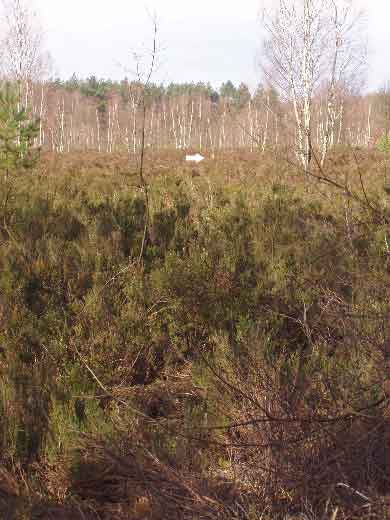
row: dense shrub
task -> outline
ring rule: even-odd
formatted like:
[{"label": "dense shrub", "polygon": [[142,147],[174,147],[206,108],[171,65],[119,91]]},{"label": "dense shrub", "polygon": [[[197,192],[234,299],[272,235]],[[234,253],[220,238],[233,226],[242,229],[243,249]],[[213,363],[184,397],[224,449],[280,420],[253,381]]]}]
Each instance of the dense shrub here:
[{"label": "dense shrub", "polygon": [[[147,491],[162,479],[170,501],[166,511],[175,518],[207,518],[259,518],[265,510],[273,517],[288,514],[322,514],[336,510],[366,514],[368,501],[373,515],[385,514],[385,496],[389,489],[389,336],[390,266],[386,193],[370,190],[375,212],[333,190],[330,200],[309,184],[252,180],[242,187],[217,176],[211,181],[173,177],[156,178],[150,189],[150,219],[143,196],[126,181],[118,191],[103,178],[49,176],[43,180],[32,175],[15,181],[11,198],[5,185],[1,189],[2,201],[0,259],[0,431],[1,465],[11,474],[25,475],[32,490],[59,503],[70,493],[86,508],[93,507],[107,518],[135,518],[144,502],[145,515],[157,518],[162,494]],[[46,463],[63,479],[62,498],[41,475]],[[370,498],[360,504],[356,491]],[[139,256],[146,229],[145,250]]]}]

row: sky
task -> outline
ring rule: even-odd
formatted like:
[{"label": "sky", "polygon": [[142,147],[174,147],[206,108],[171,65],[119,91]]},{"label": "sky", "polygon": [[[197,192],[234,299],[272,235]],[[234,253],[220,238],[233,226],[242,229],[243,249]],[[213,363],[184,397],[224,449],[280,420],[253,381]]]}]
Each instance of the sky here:
[{"label": "sky", "polygon": [[[160,65],[153,79],[157,82],[205,81],[218,88],[222,82],[230,80],[237,85],[243,81],[253,89],[262,80],[260,68],[257,64],[261,46],[260,0],[148,0],[144,3],[139,0],[32,0],[39,14],[46,34],[46,45],[53,58],[55,75],[66,79],[74,73],[82,78],[92,75],[102,78],[122,79],[126,76],[131,77],[134,70],[133,54],[143,48],[150,48],[153,36],[152,23],[148,12],[157,14],[160,48]],[[372,90],[381,87],[385,81],[390,80],[390,32],[388,28],[390,17],[390,0],[354,0],[366,9],[370,55],[369,59],[368,88]]]}]

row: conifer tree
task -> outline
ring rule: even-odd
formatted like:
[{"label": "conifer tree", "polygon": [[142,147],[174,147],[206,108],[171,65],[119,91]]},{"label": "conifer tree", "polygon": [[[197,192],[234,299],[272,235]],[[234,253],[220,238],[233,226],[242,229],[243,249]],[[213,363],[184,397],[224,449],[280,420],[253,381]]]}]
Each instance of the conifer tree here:
[{"label": "conifer tree", "polygon": [[38,127],[37,122],[32,116],[28,108],[20,105],[14,86],[8,82],[0,87],[0,170],[4,172],[6,177],[13,173],[30,168],[35,164],[39,154],[39,150],[34,148],[34,139],[38,133]]}]

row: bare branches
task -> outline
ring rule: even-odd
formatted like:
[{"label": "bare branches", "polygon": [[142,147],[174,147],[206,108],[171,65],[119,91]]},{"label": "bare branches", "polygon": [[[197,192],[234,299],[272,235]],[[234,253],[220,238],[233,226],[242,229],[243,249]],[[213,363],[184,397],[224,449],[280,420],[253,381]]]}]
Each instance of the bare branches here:
[{"label": "bare branches", "polygon": [[139,87],[139,98],[137,104],[141,111],[142,116],[140,134],[141,132],[141,142],[139,163],[138,167],[140,183],[144,193],[146,206],[146,216],[143,237],[139,255],[138,262],[140,263],[144,253],[150,217],[149,196],[148,186],[144,174],[144,167],[146,143],[145,144],[146,132],[147,102],[148,92],[152,78],[156,68],[159,50],[158,41],[158,24],[156,14],[149,15],[151,20],[153,29],[152,46],[149,55],[149,66],[144,73],[142,69],[143,64],[141,56],[134,52],[134,57],[136,64],[136,76]]},{"label": "bare branches", "polygon": [[49,67],[49,55],[44,50],[44,33],[39,21],[37,14],[28,4],[25,0],[2,0],[5,22],[5,36],[2,42],[2,60],[3,74],[10,79],[21,82],[37,80],[43,76]]},{"label": "bare branches", "polygon": [[262,69],[269,82],[278,90],[281,96],[292,103],[296,132],[296,155],[305,171],[309,168],[312,157],[311,150],[315,135],[312,128],[313,120],[313,106],[316,94],[320,94],[325,100],[326,107],[324,113],[325,121],[319,121],[318,146],[321,151],[321,163],[323,164],[329,148],[334,144],[335,124],[341,113],[345,91],[357,85],[363,75],[365,64],[365,47],[362,38],[362,30],[363,14],[354,10],[351,3],[347,0],[279,0],[278,7],[272,10],[264,10],[263,23],[266,35],[263,48]]}]

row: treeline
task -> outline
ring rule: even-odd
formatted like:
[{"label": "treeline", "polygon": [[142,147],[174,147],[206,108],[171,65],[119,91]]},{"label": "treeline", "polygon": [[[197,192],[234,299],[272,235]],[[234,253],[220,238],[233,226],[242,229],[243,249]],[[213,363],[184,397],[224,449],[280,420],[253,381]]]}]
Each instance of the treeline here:
[{"label": "treeline", "polygon": [[[166,149],[206,149],[212,152],[246,148],[264,150],[278,145],[295,146],[296,140],[292,106],[278,95],[275,89],[260,84],[253,94],[243,82],[237,87],[229,81],[223,84],[217,92],[209,83],[191,83],[163,85],[151,84],[146,86],[126,79],[122,81],[101,80],[93,76],[83,81],[74,76],[67,81],[55,80],[44,82],[25,82],[23,89],[23,102],[29,105],[40,122],[36,145],[47,151],[64,152],[91,150],[110,153],[128,151],[138,154],[144,127],[146,146],[157,150]],[[357,95],[347,92],[341,94],[342,101],[335,116],[336,123],[329,145],[373,146],[384,135],[388,133],[390,122],[390,96],[386,90],[368,95]],[[320,144],[325,132],[327,112],[326,99],[319,91],[313,101],[315,117],[312,122],[314,145]],[[144,118],[143,103],[145,103],[146,113]]]}]

